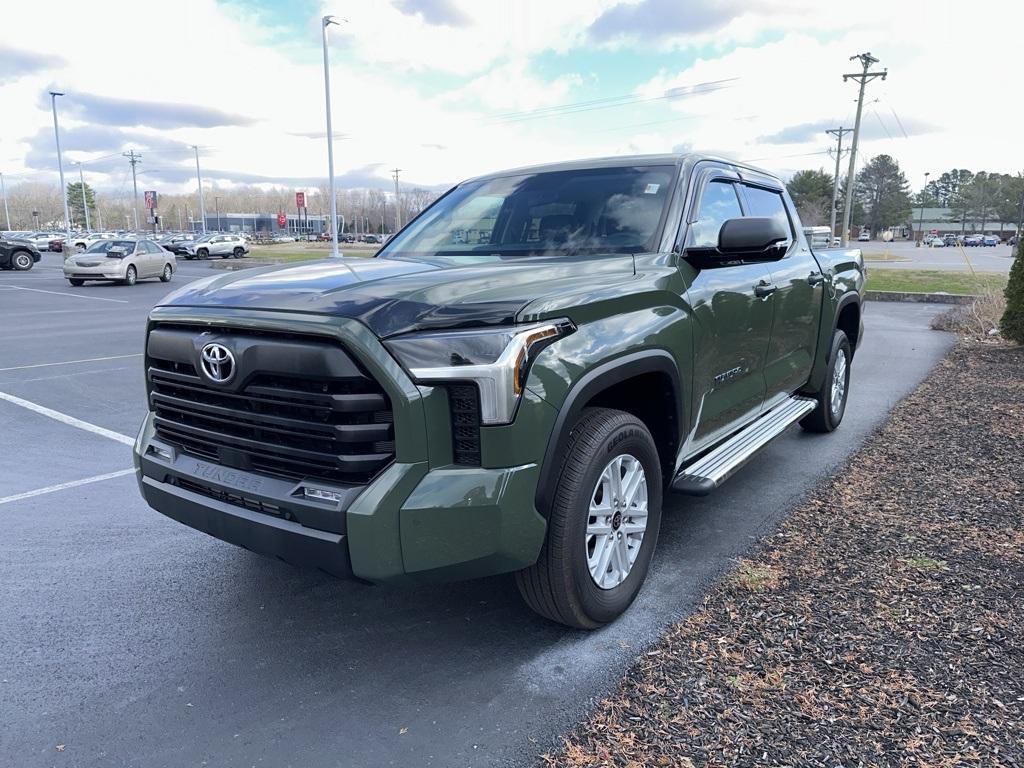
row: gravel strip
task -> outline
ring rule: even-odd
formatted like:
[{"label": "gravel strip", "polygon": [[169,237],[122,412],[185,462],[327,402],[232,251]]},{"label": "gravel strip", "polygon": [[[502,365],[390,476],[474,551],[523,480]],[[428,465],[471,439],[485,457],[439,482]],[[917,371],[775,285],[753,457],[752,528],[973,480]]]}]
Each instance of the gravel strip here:
[{"label": "gravel strip", "polygon": [[701,610],[674,627],[636,662],[612,697],[601,702],[589,721],[578,727],[557,751],[539,759],[544,766],[1024,766],[1024,348],[966,343],[955,350],[832,480],[818,489],[708,596]]}]

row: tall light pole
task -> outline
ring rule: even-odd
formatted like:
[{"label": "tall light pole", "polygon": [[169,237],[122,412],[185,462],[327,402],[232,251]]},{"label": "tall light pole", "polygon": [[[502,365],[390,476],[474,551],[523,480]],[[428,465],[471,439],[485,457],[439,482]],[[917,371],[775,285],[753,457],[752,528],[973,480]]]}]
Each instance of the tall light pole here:
[{"label": "tall light pole", "polygon": [[215,205],[217,221],[217,231],[220,232],[221,230],[221,221],[219,209],[219,196],[215,196]]},{"label": "tall light pole", "polygon": [[332,247],[331,257],[336,258],[340,256],[338,244],[340,238],[337,225],[337,205],[334,172],[332,119],[327,28],[333,24],[339,24],[339,20],[330,15],[324,15],[322,19],[322,37],[324,68],[326,116],[326,137],[328,150],[329,182],[331,201],[331,212],[330,228]]},{"label": "tall light pole", "polygon": [[850,229],[855,181],[856,158],[859,139],[864,94],[866,83],[876,78],[886,79],[887,70],[872,73],[868,71],[871,65],[880,61],[868,52],[862,54],[851,56],[850,60],[858,59],[862,65],[862,73],[843,74],[843,83],[850,79],[857,80],[860,84],[850,157],[843,219],[842,246],[846,246]]},{"label": "tall light pole", "polygon": [[86,230],[91,231],[91,226],[85,190],[84,180],[81,161],[75,163],[78,165],[80,178],[80,187]]},{"label": "tall light pole", "polygon": [[138,195],[136,171],[136,165],[141,162],[141,156],[132,149],[127,153],[122,153],[122,156],[129,158],[129,162],[132,170],[133,188],[133,215],[135,231],[139,231],[138,216]]},{"label": "tall light pole", "polygon": [[200,210],[202,222],[202,230],[205,235],[206,232],[206,217],[202,181],[200,169],[198,147],[197,145],[192,145],[195,153],[198,189],[199,194]]},{"label": "tall light pole", "polygon": [[60,143],[58,121],[56,107],[56,97],[65,95],[63,92],[50,91],[54,126],[59,175],[65,222],[66,243],[71,240],[71,228],[65,181]]},{"label": "tall light pole", "polygon": [[6,192],[3,180],[3,174],[0,172],[0,195],[2,195],[4,199],[4,209],[6,220],[6,227],[9,232],[11,230],[11,226]]},{"label": "tall light pole", "polygon": [[925,193],[927,189],[928,177],[930,176],[930,172],[925,172],[924,176],[925,178],[925,183],[920,200],[921,210],[920,208],[919,223],[919,237],[918,246],[923,245],[923,223],[924,207]]}]

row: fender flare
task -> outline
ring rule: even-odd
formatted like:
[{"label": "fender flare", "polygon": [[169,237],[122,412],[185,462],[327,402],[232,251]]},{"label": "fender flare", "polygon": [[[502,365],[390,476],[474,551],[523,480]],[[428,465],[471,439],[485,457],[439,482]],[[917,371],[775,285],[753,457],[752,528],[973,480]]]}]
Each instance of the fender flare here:
[{"label": "fender flare", "polygon": [[[858,308],[858,314],[861,321],[863,312],[861,295],[855,291],[849,291],[839,299],[836,305],[832,320],[832,333],[838,328],[838,321],[841,314],[846,307],[852,304],[856,304]],[[858,346],[862,336],[859,332],[858,337]],[[856,351],[854,347],[853,351],[854,355]]]},{"label": "fender flare", "polygon": [[539,477],[535,497],[536,509],[546,519],[553,500],[562,462],[572,425],[577,421],[586,403],[605,389],[640,375],[652,373],[665,373],[671,381],[675,398],[676,422],[682,435],[683,398],[678,367],[675,360],[668,351],[661,349],[651,349],[626,354],[605,362],[586,372],[572,386],[560,408],[550,435]]}]

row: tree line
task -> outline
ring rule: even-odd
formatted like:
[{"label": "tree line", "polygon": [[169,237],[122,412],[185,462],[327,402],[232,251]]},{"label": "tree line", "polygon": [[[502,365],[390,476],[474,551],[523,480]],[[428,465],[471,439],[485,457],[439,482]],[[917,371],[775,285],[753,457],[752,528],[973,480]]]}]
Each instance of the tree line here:
[{"label": "tree line", "polygon": [[[85,228],[86,212],[92,229],[131,229],[135,227],[132,192],[110,193],[95,190],[89,183],[84,183],[85,201],[83,206],[82,185],[78,181],[67,184],[66,193],[73,229]],[[6,189],[12,230],[64,229],[63,203],[58,185],[24,181]],[[218,210],[222,213],[273,215],[280,213],[296,215],[295,190],[284,188],[265,188],[255,185],[208,189],[204,186],[204,202],[208,219],[215,219]],[[393,233],[395,224],[395,195],[379,189],[347,189],[338,191],[339,224],[344,218],[345,232]],[[186,194],[159,194],[158,209],[163,229],[189,229],[189,221],[201,221],[198,191]],[[437,198],[438,192],[415,187],[400,189],[400,219],[403,225]],[[317,188],[306,188],[306,211],[310,216],[329,215],[329,187],[324,184]],[[146,209],[140,189],[138,205],[139,228],[148,229]]]},{"label": "tree line", "polygon": [[[913,224],[911,213],[914,206],[945,208],[948,222],[960,222],[962,231],[983,230],[987,224],[994,222],[1021,224],[1021,211],[1024,204],[1024,174],[995,173],[983,171],[976,173],[963,169],[953,169],[937,176],[915,194],[896,160],[892,156],[883,154],[870,159],[856,176],[852,220],[854,224],[868,227],[874,234],[890,227]],[[816,226],[828,223],[832,204],[833,175],[823,169],[798,171],[787,185],[805,226]],[[837,222],[841,220],[845,195],[846,177],[840,179]]]}]

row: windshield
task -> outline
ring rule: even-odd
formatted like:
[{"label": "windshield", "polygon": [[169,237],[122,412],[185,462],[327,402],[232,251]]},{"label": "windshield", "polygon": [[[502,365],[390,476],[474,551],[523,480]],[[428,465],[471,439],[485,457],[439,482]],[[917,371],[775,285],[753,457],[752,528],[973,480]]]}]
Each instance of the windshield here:
[{"label": "windshield", "polygon": [[114,248],[118,248],[130,254],[135,248],[135,241],[127,240],[102,240],[92,244],[86,249],[85,253],[107,253]]},{"label": "windshield", "polygon": [[669,194],[675,171],[673,166],[638,166],[555,171],[495,178],[464,183],[432,205],[404,231],[391,239],[379,254],[384,257],[406,257],[482,255],[509,257],[532,255],[570,255],[580,253],[632,253],[656,250],[655,238]]}]

